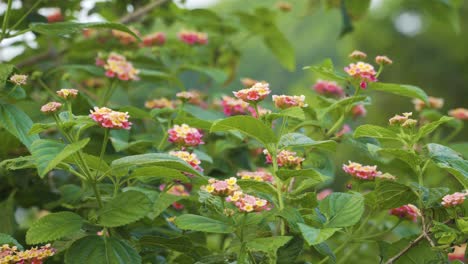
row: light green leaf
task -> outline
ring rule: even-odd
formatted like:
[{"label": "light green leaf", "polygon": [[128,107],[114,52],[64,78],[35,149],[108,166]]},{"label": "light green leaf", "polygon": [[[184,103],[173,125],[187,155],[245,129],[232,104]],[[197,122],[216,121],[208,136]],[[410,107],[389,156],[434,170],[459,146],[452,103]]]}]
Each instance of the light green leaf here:
[{"label": "light green leaf", "polygon": [[49,71],[48,71],[46,75],[48,75],[53,74],[57,72],[64,71],[77,70],[86,72],[95,76],[100,76],[100,77],[105,75],[105,70],[101,67],[100,67],[93,65],[85,64],[81,65],[77,64],[71,64],[67,65],[59,65],[55,67],[54,67]]},{"label": "light green leaf", "polygon": [[432,122],[421,127],[418,131],[416,138],[416,140],[418,140],[433,132],[436,129],[442,124],[452,120],[454,120],[454,118],[453,117],[443,116],[438,121]]},{"label": "light green leaf", "polygon": [[428,102],[428,97],[426,93],[420,88],[416,86],[403,84],[394,84],[378,82],[374,82],[369,85],[371,90],[375,90],[387,92],[402,96],[413,98],[417,98],[422,100],[426,102]]},{"label": "light green leaf", "polygon": [[131,178],[135,178],[143,182],[150,182],[153,180],[162,180],[168,182],[172,181],[189,182],[189,178],[185,175],[179,170],[160,166],[144,166],[146,167],[135,168],[130,175]]},{"label": "light green leaf", "polygon": [[0,203],[0,210],[1,214],[0,221],[0,233],[5,233],[11,235],[13,235],[16,226],[15,215],[15,201],[14,197],[16,192],[14,190],[8,197],[7,199],[1,202]]},{"label": "light green leaf", "polygon": [[348,97],[337,101],[332,104],[326,108],[322,110],[323,109],[317,109],[318,116],[318,120],[321,120],[328,113],[334,110],[338,109],[342,109],[350,105],[366,100],[368,98],[365,96],[354,96],[352,97]]},{"label": "light green leaf", "polygon": [[378,150],[379,153],[389,154],[401,160],[406,163],[411,167],[409,168],[415,169],[421,162],[421,158],[417,155],[414,153],[404,149],[398,148],[383,148]]},{"label": "light green leaf", "polygon": [[256,238],[246,243],[246,246],[249,251],[253,251],[254,252],[259,251],[267,253],[269,257],[269,263],[274,264],[278,263],[277,262],[277,250],[291,240],[292,236],[276,236],[272,237],[268,237]]},{"label": "light green leaf", "polygon": [[121,31],[128,33],[132,35],[140,41],[142,40],[131,30],[123,24],[106,22],[77,23],[75,22],[57,22],[55,23],[34,23],[30,24],[30,28],[32,31],[46,35],[59,35],[61,36],[74,33],[80,32],[84,29],[91,28],[104,28],[113,29]]},{"label": "light green leaf", "polygon": [[468,161],[461,158],[459,154],[453,150],[449,148],[438,144],[432,143],[425,146],[428,151],[429,156],[436,165],[454,175],[456,179],[460,182],[465,189],[468,189]]},{"label": "light green leaf", "polygon": [[312,146],[330,151],[335,151],[336,149],[337,144],[336,142],[332,140],[316,141],[302,134],[298,133],[287,133],[289,134],[284,134],[280,139],[278,145],[279,148],[290,147],[308,147]]},{"label": "light green leaf", "polygon": [[144,193],[137,191],[130,191],[124,192],[119,194],[112,200],[104,204],[103,208],[99,210],[98,215],[99,219],[98,223],[105,227],[116,227],[121,226],[137,221],[145,216],[150,212],[152,204],[150,200]]},{"label": "light green leaf", "polygon": [[305,224],[299,223],[299,228],[303,236],[306,241],[310,246],[319,244],[325,241],[331,237],[336,231],[340,230],[340,228],[326,228],[320,229],[312,227],[309,226]]},{"label": "light green leaf", "polygon": [[15,66],[11,64],[1,63],[0,66],[0,89],[3,89],[8,78],[13,71],[15,67]]},{"label": "light green leaf", "polygon": [[70,212],[60,212],[49,214],[41,218],[34,222],[28,230],[26,234],[26,242],[29,244],[36,244],[43,243],[56,240],[64,237],[69,236],[80,230],[83,223],[83,219],[78,215],[74,213]]},{"label": "light green leaf", "polygon": [[276,113],[272,113],[267,115],[267,119],[269,120],[273,120],[282,117],[288,117],[300,120],[305,120],[305,115],[304,110],[300,107],[292,107],[279,111],[281,112]]},{"label": "light green leaf", "polygon": [[24,250],[23,246],[15,239],[11,236],[7,234],[1,233],[0,234],[0,245],[9,244],[7,245],[12,245],[16,246],[19,250]]},{"label": "light green leaf", "polygon": [[353,136],[354,138],[365,137],[370,137],[380,139],[389,139],[398,140],[398,134],[389,129],[382,127],[374,125],[363,125],[356,128],[356,129]]},{"label": "light green leaf", "polygon": [[338,73],[334,71],[333,62],[329,59],[325,59],[320,65],[308,66],[303,68],[304,70],[309,69],[311,70],[322,78],[329,79],[337,81],[346,81],[346,77],[341,75]]},{"label": "light green leaf", "polygon": [[228,234],[234,232],[234,228],[227,224],[220,221],[205,217],[197,215],[189,214],[184,214],[176,218],[175,223],[180,229],[187,230],[191,230],[212,233],[224,233]]},{"label": "light green leaf", "polygon": [[160,153],[147,153],[149,154],[144,154],[129,156],[115,160],[111,163],[111,167],[114,173],[121,175],[126,175],[129,170],[135,167],[142,166],[157,166],[164,167],[190,173],[195,175],[202,176],[202,174],[194,169],[186,162],[177,157],[172,156],[168,154]]},{"label": "light green leaf", "polygon": [[265,44],[270,50],[274,55],[283,67],[290,71],[294,71],[296,67],[296,62],[294,49],[292,45],[279,29],[273,24],[268,26],[268,31],[265,31],[263,35],[263,40]]},{"label": "light green leaf", "polygon": [[66,145],[59,142],[53,140],[49,140],[41,139],[34,141],[31,147],[31,152],[36,164],[38,171],[40,177],[44,177],[47,173],[56,167],[61,162],[68,157],[72,155],[80,150],[86,146],[90,139],[88,138]]},{"label": "light green leaf", "polygon": [[304,178],[315,180],[317,184],[324,181],[324,178],[321,173],[313,169],[290,170],[285,169],[280,169],[277,173],[278,177],[284,181],[289,179],[293,177]]},{"label": "light green leaf", "polygon": [[275,195],[276,195],[276,189],[270,184],[266,182],[262,182],[253,180],[238,180],[237,183],[240,186],[243,191],[255,193],[258,192],[266,194]]},{"label": "light green leaf", "polygon": [[185,65],[181,68],[185,69],[195,71],[203,74],[213,79],[217,84],[221,84],[225,82],[227,80],[228,76],[223,70],[216,68],[206,67],[202,67],[194,65]]},{"label": "light green leaf", "polygon": [[411,188],[403,184],[393,181],[384,180],[377,182],[377,186],[373,192],[375,193],[375,205],[382,209],[390,209],[402,206],[417,201],[417,197]]},{"label": "light green leaf", "polygon": [[358,193],[351,194],[345,193],[332,193],[323,200],[319,202],[319,208],[322,213],[326,216],[327,220],[324,227],[343,227],[352,226],[358,222],[359,222],[364,211],[364,199],[362,195]]},{"label": "light green leaf", "polygon": [[210,132],[226,132],[231,130],[235,130],[240,132],[246,135],[254,138],[265,145],[265,147],[270,148],[277,140],[275,135],[271,128],[267,126],[259,120],[253,117],[247,116],[234,116],[222,120],[216,121],[212,126]]},{"label": "light green leaf", "polygon": [[112,237],[106,238],[95,235],[87,236],[75,241],[67,251],[65,255],[65,264],[72,264],[94,263],[105,264],[130,264],[128,263],[137,264],[142,263],[142,259],[136,250],[125,241]]},{"label": "light green leaf", "polygon": [[39,135],[29,135],[28,132],[31,128],[33,124],[32,120],[20,109],[14,105],[6,104],[0,104],[0,126],[3,126],[6,130],[17,138],[29,149],[31,149],[31,145],[33,141],[39,139]]}]

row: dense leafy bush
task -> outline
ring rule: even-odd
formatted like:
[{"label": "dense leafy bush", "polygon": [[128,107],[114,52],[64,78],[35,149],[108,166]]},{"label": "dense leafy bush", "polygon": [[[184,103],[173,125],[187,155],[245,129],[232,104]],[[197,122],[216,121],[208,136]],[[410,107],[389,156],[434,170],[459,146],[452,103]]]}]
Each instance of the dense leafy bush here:
[{"label": "dense leafy bush", "polygon": [[[28,49],[22,62],[0,65],[0,125],[4,128],[1,169],[2,195],[0,226],[0,263],[85,263],[351,263],[358,260],[367,263],[446,263],[453,248],[466,243],[468,231],[467,203],[468,163],[461,154],[449,147],[468,117],[468,109],[453,109],[447,117],[439,110],[443,102],[413,85],[380,82],[379,78],[393,63],[386,55],[370,60],[364,52],[355,51],[350,54],[349,63],[335,68],[331,59],[303,68],[319,77],[312,96],[274,94],[267,82],[243,78],[244,89],[220,93],[216,88],[233,80],[240,53],[233,38],[244,32],[259,37],[284,67],[294,70],[295,63],[291,45],[275,25],[275,9],[263,8],[222,17],[211,11],[202,9],[186,10],[164,0],[149,3],[120,19],[120,23],[89,23],[63,22],[75,7],[70,2],[61,6],[62,12],[49,16],[49,23],[37,22],[38,17],[22,16],[9,7],[4,16],[2,40],[29,31],[35,32],[40,47],[51,45],[38,54]],[[364,124],[363,119],[374,91],[412,98],[415,112],[395,113],[386,126]],[[104,2],[95,7],[111,21],[124,12],[124,7]],[[339,192],[326,188],[340,171],[347,174],[346,190]],[[337,168],[333,160],[344,145],[353,152],[349,162]],[[150,32],[154,19],[145,18],[149,11],[167,25],[167,32]],[[18,16],[16,25],[9,28],[10,16]],[[41,1],[23,9],[35,12]],[[137,29],[123,25],[142,20]],[[180,23],[193,29],[177,30]],[[203,89],[187,89],[187,83]],[[279,8],[288,11],[284,2]]]}]

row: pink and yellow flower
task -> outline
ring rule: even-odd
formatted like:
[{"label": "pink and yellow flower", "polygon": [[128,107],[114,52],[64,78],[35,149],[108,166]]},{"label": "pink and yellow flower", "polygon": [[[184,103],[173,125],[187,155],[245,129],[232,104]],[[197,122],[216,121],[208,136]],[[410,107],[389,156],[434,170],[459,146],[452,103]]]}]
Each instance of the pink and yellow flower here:
[{"label": "pink and yellow flower", "polygon": [[364,105],[363,104],[359,104],[352,107],[351,111],[353,118],[363,117],[366,116],[367,112],[367,111]]},{"label": "pink and yellow flower", "polygon": [[184,30],[178,33],[178,38],[183,42],[189,45],[196,45],[196,44],[200,45],[204,45],[208,43],[208,35],[205,33],[194,31],[190,31]]},{"label": "pink and yellow flower", "polygon": [[74,89],[62,89],[58,91],[56,91],[56,92],[58,96],[66,100],[76,98],[78,94],[78,90]]},{"label": "pink and yellow flower", "polygon": [[376,77],[376,73],[373,66],[370,64],[361,61],[356,63],[352,63],[348,66],[344,68],[344,69],[347,74],[360,81],[360,87],[363,89],[367,88],[368,81],[369,82],[375,82],[377,81]]},{"label": "pink and yellow flower", "polygon": [[10,246],[7,244],[3,244],[0,248],[0,264],[28,264],[26,263],[34,264],[42,264],[46,258],[53,256],[56,252],[56,249],[52,248],[50,244],[45,245],[40,247],[34,247],[28,250],[23,251],[19,251],[16,246]]},{"label": "pink and yellow flower", "polygon": [[58,102],[49,102],[41,107],[41,112],[48,114],[57,112],[62,106],[62,104]]},{"label": "pink and yellow flower", "polygon": [[400,207],[391,209],[389,212],[392,215],[396,216],[400,218],[409,220],[415,222],[417,221],[418,216],[421,216],[421,213],[419,209],[415,206],[411,204],[407,204],[409,205],[404,205]]},{"label": "pink and yellow flower", "polygon": [[323,95],[327,95],[339,97],[342,97],[344,94],[343,88],[339,86],[336,82],[332,81],[320,80],[318,80],[313,87],[315,91],[319,94]]},{"label": "pink and yellow flower", "polygon": [[390,65],[394,62],[386,56],[376,56],[375,61],[377,64],[382,65]]},{"label": "pink and yellow flower", "polygon": [[[124,45],[127,45],[138,42],[137,41],[137,40],[133,35],[123,31],[117,30],[112,30],[112,35],[119,40],[120,43]],[[135,33],[137,35],[139,35],[139,33],[136,29],[132,28],[131,27],[131,31]]]},{"label": "pink and yellow flower", "polygon": [[10,78],[9,80],[16,85],[25,85],[27,82],[28,75],[18,74],[13,74]]},{"label": "pink and yellow flower", "polygon": [[362,180],[373,180],[377,177],[378,177],[382,174],[381,172],[377,170],[377,166],[363,166],[362,164],[354,162],[349,161],[349,165],[343,164],[342,168],[345,172],[349,174],[353,177]]},{"label": "pink and yellow flower", "polygon": [[103,66],[106,71],[106,76],[112,78],[117,78],[124,81],[133,80],[139,80],[138,76],[139,70],[135,69],[131,63],[127,61],[125,57],[119,54],[115,53],[111,53],[105,62],[102,58],[98,58],[95,63],[99,66]]},{"label": "pink and yellow flower", "polygon": [[220,104],[221,105],[223,109],[223,113],[227,116],[242,115],[244,115],[252,111],[253,109],[248,103],[243,101],[243,100],[228,96],[223,96],[221,101]]},{"label": "pink and yellow flower", "polygon": [[292,107],[305,107],[309,106],[305,103],[305,96],[303,95],[298,96],[278,95],[273,95],[272,98],[274,103],[277,108],[284,109]]},{"label": "pink and yellow flower", "polygon": [[358,50],[354,50],[350,55],[349,53],[349,57],[356,60],[361,60],[366,58],[367,56],[367,54],[363,52]]},{"label": "pink and yellow flower", "polygon": [[396,115],[393,117],[389,119],[390,126],[391,125],[399,125],[403,127],[410,127],[416,125],[417,121],[417,120],[409,118],[411,115],[412,117],[412,112],[405,112],[407,113],[403,113],[403,115]]},{"label": "pink and yellow flower", "polygon": [[158,98],[160,99],[155,99],[149,100],[145,102],[145,107],[151,109],[161,109],[165,108],[174,109],[176,108],[176,102],[169,100],[166,98]]},{"label": "pink and yellow flower", "polygon": [[161,46],[165,44],[166,40],[166,34],[162,32],[156,32],[154,33],[143,37],[142,41],[142,45],[147,47],[154,46]]},{"label": "pink and yellow flower", "polygon": [[124,129],[129,130],[132,124],[129,120],[128,112],[122,112],[114,111],[106,107],[93,107],[94,111],[90,109],[90,114],[89,116],[101,126],[105,128],[116,129]]},{"label": "pink and yellow flower", "polygon": [[202,172],[203,172],[203,168],[200,167],[201,161],[200,161],[195,153],[191,153],[186,151],[170,151],[169,154],[170,155],[177,157],[183,160],[189,164],[196,170]]},{"label": "pink and yellow flower", "polygon": [[468,192],[466,191],[464,192],[456,192],[452,194],[444,196],[441,203],[443,206],[447,208],[452,207],[463,204],[464,201],[468,195]]},{"label": "pink and yellow flower", "polygon": [[464,108],[455,108],[457,109],[450,110],[448,114],[453,117],[460,120],[468,120],[468,109]]},{"label": "pink and yellow flower", "polygon": [[[277,162],[279,167],[283,167],[293,169],[298,169],[301,167],[302,163],[305,159],[301,157],[297,156],[297,153],[292,151],[285,150],[281,150],[277,155]],[[263,151],[266,157],[266,162],[270,164],[272,163],[272,159],[271,155],[266,148]]]},{"label": "pink and yellow flower", "polygon": [[346,134],[350,133],[352,131],[351,127],[347,124],[344,124],[341,130],[336,133],[335,136],[337,137],[341,137]]},{"label": "pink and yellow flower", "polygon": [[444,103],[444,99],[442,98],[438,98],[429,96],[428,101],[429,101],[429,105],[428,105],[422,100],[417,98],[412,100],[413,103],[416,111],[420,111],[425,108],[439,109],[443,107]]},{"label": "pink and yellow flower", "polygon": [[225,180],[217,180],[212,178],[208,180],[208,185],[204,186],[202,186],[202,189],[213,195],[225,197],[229,196],[240,190],[240,188],[237,184],[237,179],[233,177],[230,178]]},{"label": "pink and yellow flower", "polygon": [[203,103],[202,99],[202,95],[199,91],[195,90],[190,90],[188,91],[184,91],[176,93],[176,97],[182,101],[187,102],[191,104],[198,105],[202,105]]},{"label": "pink and yellow flower", "polygon": [[267,211],[271,210],[271,206],[268,200],[262,199],[251,195],[245,194],[240,191],[239,191],[231,195],[226,198],[226,201],[231,202],[242,212],[246,212],[247,213],[252,212],[256,212]]},{"label": "pink and yellow flower", "polygon": [[266,170],[262,168],[260,168],[255,171],[244,171],[246,170],[241,171],[236,174],[240,179],[247,180],[253,180],[263,182],[268,182],[273,183],[274,179],[273,175]]},{"label": "pink and yellow flower", "polygon": [[173,128],[169,129],[168,133],[169,135],[169,139],[167,139],[171,142],[179,145],[188,147],[189,146],[197,146],[204,143],[202,140],[203,135],[198,129],[194,128],[191,127],[186,124],[181,124],[183,125],[174,125]]},{"label": "pink and yellow flower", "polygon": [[269,84],[267,83],[263,83],[259,82],[255,84],[250,88],[246,89],[242,89],[233,93],[235,97],[249,103],[256,103],[261,101],[266,98],[266,96],[270,94]]}]

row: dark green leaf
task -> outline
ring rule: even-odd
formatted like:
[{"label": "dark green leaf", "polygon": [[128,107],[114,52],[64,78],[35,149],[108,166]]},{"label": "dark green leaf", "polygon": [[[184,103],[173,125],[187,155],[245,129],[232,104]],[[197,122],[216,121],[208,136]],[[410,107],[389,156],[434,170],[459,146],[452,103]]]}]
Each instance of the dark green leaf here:
[{"label": "dark green leaf", "polygon": [[309,225],[298,223],[299,227],[303,236],[306,241],[310,246],[319,244],[325,241],[331,237],[336,231],[340,230],[340,228],[326,228],[320,229],[308,226]]},{"label": "dark green leaf", "polygon": [[144,193],[137,191],[133,191],[129,191],[118,194],[115,198],[108,202],[104,204],[103,208],[98,212],[99,220],[99,224],[105,227],[116,227],[125,225],[136,221],[144,217],[150,212],[152,204],[150,200]]},{"label": "dark green leaf", "polygon": [[70,212],[60,212],[49,214],[41,218],[34,222],[28,230],[26,234],[26,242],[29,244],[36,244],[43,243],[56,240],[64,237],[69,236],[80,230],[83,223],[83,219],[78,215],[74,213]]},{"label": "dark green leaf", "polygon": [[323,200],[319,202],[319,207],[321,212],[327,217],[327,221],[325,227],[331,228],[334,227],[343,227],[352,226],[358,222],[359,222],[364,211],[364,199],[362,195],[358,193],[351,194],[345,193],[332,193]]},{"label": "dark green leaf", "polygon": [[468,161],[461,158],[459,154],[453,150],[449,148],[438,144],[432,143],[426,145],[428,152],[429,156],[436,165],[454,175],[457,180],[462,184],[465,189],[468,189]]},{"label": "dark green leaf", "polygon": [[224,233],[228,234],[234,232],[234,228],[227,224],[220,221],[205,217],[197,215],[189,214],[184,214],[176,218],[175,223],[180,229],[187,230],[191,230],[212,233]]},{"label": "dark green leaf", "polygon": [[382,139],[387,139],[398,140],[398,136],[396,133],[389,129],[382,127],[374,125],[363,125],[356,128],[353,137],[357,138],[362,137],[368,137]]},{"label": "dark green leaf", "polygon": [[428,102],[428,97],[426,93],[420,88],[412,85],[398,84],[394,84],[378,82],[375,82],[370,84],[370,88],[371,90],[375,90],[387,92],[402,96],[413,98],[417,98],[422,100],[426,102]]},{"label": "dark green leaf", "polygon": [[437,121],[433,122],[432,122],[421,127],[418,131],[416,138],[416,140],[418,140],[424,137],[432,132],[436,129],[442,124],[450,121],[454,119],[455,118],[444,116]]},{"label": "dark green leaf", "polygon": [[28,133],[31,128],[33,124],[32,120],[20,109],[13,105],[5,104],[0,104],[0,125],[2,126],[9,132],[16,137],[29,149],[30,149],[32,142],[40,138],[36,135],[29,135]]},{"label": "dark green leaf", "polygon": [[302,134],[298,133],[287,133],[289,134],[284,134],[280,139],[278,145],[278,147],[282,148],[285,147],[307,147],[312,146],[323,149],[331,151],[335,151],[336,149],[337,144],[336,142],[332,140],[316,141]]}]

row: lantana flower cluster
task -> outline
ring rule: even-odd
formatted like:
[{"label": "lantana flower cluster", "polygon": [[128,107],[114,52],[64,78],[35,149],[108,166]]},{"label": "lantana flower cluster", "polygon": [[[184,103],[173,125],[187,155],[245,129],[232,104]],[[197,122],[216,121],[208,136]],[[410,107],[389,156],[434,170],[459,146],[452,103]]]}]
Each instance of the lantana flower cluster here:
[{"label": "lantana flower cluster", "polygon": [[67,100],[70,99],[72,99],[76,98],[78,94],[78,90],[74,89],[62,89],[58,91],[57,90],[56,93],[60,98]]},{"label": "lantana flower cluster", "polygon": [[347,74],[360,81],[360,87],[363,89],[367,88],[367,84],[370,82],[376,82],[377,80],[376,76],[376,72],[371,64],[370,64],[360,61],[356,63],[352,63],[348,66],[344,68],[344,69]]},{"label": "lantana flower cluster", "polygon": [[177,157],[183,160],[189,164],[196,170],[202,172],[203,172],[203,168],[200,166],[201,162],[200,160],[195,153],[191,153],[187,151],[171,151],[170,150],[169,155]]},{"label": "lantana flower cluster", "polygon": [[421,216],[421,213],[419,209],[415,206],[411,204],[407,204],[409,205],[404,205],[400,207],[391,209],[389,212],[392,215],[396,216],[400,218],[409,220],[415,222],[417,221],[418,216]]},{"label": "lantana flower cluster", "polygon": [[429,104],[427,104],[422,100],[417,98],[412,100],[412,102],[414,105],[416,111],[420,111],[426,108],[437,109],[439,109],[443,107],[444,103],[444,99],[442,98],[438,98],[430,96],[429,95],[428,100]]},{"label": "lantana flower cluster", "polygon": [[262,168],[260,168],[255,171],[245,171],[245,170],[237,172],[236,176],[243,180],[253,180],[263,182],[268,182],[272,183],[274,180],[274,178],[272,174],[266,170]]},{"label": "lantana flower cluster", "polygon": [[62,108],[62,103],[56,102],[49,102],[41,107],[41,112],[45,113],[46,114],[50,114],[55,113]]},{"label": "lantana flower cluster", "polygon": [[417,120],[409,118],[410,117],[412,116],[412,112],[406,112],[401,115],[396,115],[393,117],[389,119],[390,126],[391,125],[399,125],[403,127],[407,127],[414,126],[417,122]]},{"label": "lantana flower cluster", "polygon": [[175,125],[168,131],[169,139],[168,137],[169,142],[174,143],[180,146],[185,147],[194,147],[204,143],[202,140],[203,135],[198,129],[191,127],[186,124],[181,124],[183,125]]},{"label": "lantana flower cluster", "polygon": [[[187,191],[187,187],[182,184],[175,184],[167,190],[167,193],[173,195],[177,196],[186,197],[190,195],[189,191]],[[178,202],[173,202],[172,205],[173,208],[177,210],[181,210],[184,209],[184,205],[182,203]],[[165,188],[167,187],[165,186],[167,185],[163,184],[159,187],[162,192]]]},{"label": "lantana flower cluster", "polygon": [[10,78],[9,80],[14,84],[17,85],[25,85],[27,82],[28,75],[18,74],[13,74]]},{"label": "lantana flower cluster", "polygon": [[246,102],[240,99],[238,99],[228,96],[223,96],[221,101],[220,102],[221,107],[222,105],[223,111],[223,112],[226,116],[243,115],[248,113],[254,111],[252,107]]},{"label": "lantana flower cluster", "polygon": [[188,102],[188,103],[196,105],[200,105],[200,106],[204,103],[202,99],[202,95],[199,91],[195,90],[188,90],[190,91],[186,91],[178,92],[176,95],[177,98],[184,102]]},{"label": "lantana flower cluster", "polygon": [[[293,169],[300,169],[302,163],[305,159],[301,157],[297,156],[297,153],[292,151],[285,150],[281,150],[277,155],[277,163],[279,167],[281,167]],[[267,164],[271,164],[272,162],[272,157],[270,153],[269,153],[267,149],[264,149],[263,152],[265,155]]]},{"label": "lantana flower cluster", "polygon": [[441,203],[443,206],[447,208],[452,207],[463,204],[463,203],[468,195],[468,191],[463,191],[465,192],[456,192],[452,194],[444,196]]},{"label": "lantana flower cluster", "polygon": [[139,80],[138,76],[139,70],[135,69],[132,63],[128,61],[125,57],[119,54],[115,53],[111,53],[105,60],[102,58],[96,58],[96,65],[104,67],[106,71],[106,76],[112,78],[117,78],[124,81],[133,80]]},{"label": "lantana flower cluster", "polygon": [[365,166],[359,163],[349,161],[349,165],[343,164],[342,169],[353,177],[357,179],[364,180],[373,180],[377,177],[378,177],[383,174],[381,172],[377,170],[377,166],[369,166],[367,165]]},{"label": "lantana flower cluster", "polygon": [[450,110],[448,114],[453,117],[460,120],[468,120],[468,109],[462,108],[455,108],[457,109]]},{"label": "lantana flower cluster", "polygon": [[194,31],[182,30],[184,31],[179,32],[178,34],[178,38],[183,42],[189,45],[204,45],[208,43],[208,36],[206,33]]},{"label": "lantana flower cluster", "polygon": [[132,124],[129,120],[128,112],[123,112],[115,111],[109,108],[105,107],[94,107],[94,110],[90,110],[90,117],[100,125],[101,127],[113,129],[124,129],[129,130]]},{"label": "lantana flower cluster", "polygon": [[237,183],[237,179],[234,177],[228,178],[230,179],[222,180],[210,179],[208,185],[202,187],[202,189],[213,195],[218,196],[225,198],[227,202],[233,203],[241,212],[259,212],[271,209],[270,204],[267,200],[243,193],[243,192]]},{"label": "lantana flower cluster", "polygon": [[[123,31],[117,30],[112,30],[112,35],[119,40],[120,43],[124,45],[127,45],[138,42],[137,41],[137,39],[131,34]],[[140,34],[136,29],[132,28],[130,28],[132,32],[136,34],[136,35],[140,35]]]},{"label": "lantana flower cluster", "polygon": [[175,101],[170,100],[166,98],[158,98],[160,99],[155,99],[149,100],[145,102],[145,107],[149,109],[162,109],[164,108],[175,109],[177,104]]},{"label": "lantana flower cluster", "polygon": [[0,247],[0,264],[11,264],[15,263],[26,264],[42,264],[45,259],[52,256],[56,253],[56,250],[49,244],[39,247],[34,247],[28,250],[23,251],[19,251],[16,246],[10,246],[7,244],[5,244]]},{"label": "lantana flower cluster", "polygon": [[157,32],[150,34],[143,37],[142,41],[142,45],[146,47],[155,46],[161,46],[165,44],[166,40],[166,34],[162,32]]},{"label": "lantana flower cluster", "polygon": [[331,96],[342,97],[344,96],[344,92],[343,88],[333,81],[322,80],[318,80],[313,87],[314,89],[318,94]]},{"label": "lantana flower cluster", "polygon": [[303,95],[298,96],[280,95],[273,95],[272,98],[274,103],[276,107],[280,109],[284,109],[292,107],[305,107],[309,106],[305,103],[305,96]]},{"label": "lantana flower cluster", "polygon": [[267,83],[259,82],[254,84],[251,88],[243,89],[233,92],[234,96],[246,102],[251,103],[257,103],[263,100],[270,94],[271,90],[269,88],[269,84]]}]

